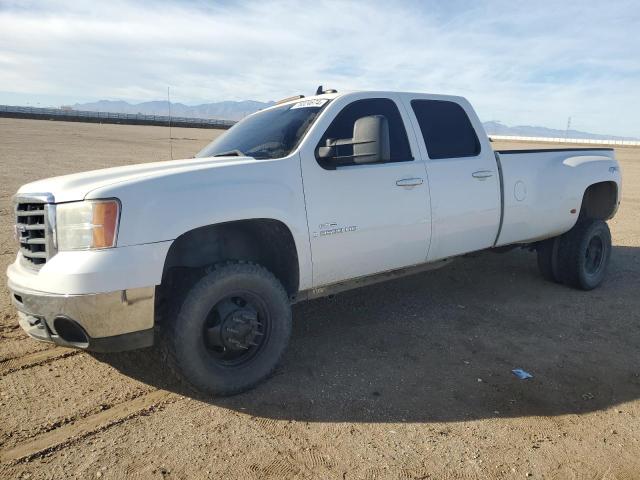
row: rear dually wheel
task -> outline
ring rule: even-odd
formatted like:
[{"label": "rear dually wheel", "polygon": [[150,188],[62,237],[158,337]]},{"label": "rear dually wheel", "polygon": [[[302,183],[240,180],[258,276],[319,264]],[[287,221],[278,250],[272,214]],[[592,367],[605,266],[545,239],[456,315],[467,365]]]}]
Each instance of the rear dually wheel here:
[{"label": "rear dually wheel", "polygon": [[568,232],[559,237],[558,254],[558,271],[559,277],[564,284],[583,290],[590,290],[597,287],[603,280],[609,263],[611,252],[611,235],[607,223],[602,220],[587,219],[579,222]]}]

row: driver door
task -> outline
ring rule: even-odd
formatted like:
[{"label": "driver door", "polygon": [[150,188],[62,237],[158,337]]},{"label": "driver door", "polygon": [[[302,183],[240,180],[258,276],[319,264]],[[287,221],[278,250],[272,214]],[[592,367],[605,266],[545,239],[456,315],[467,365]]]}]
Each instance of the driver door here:
[{"label": "driver door", "polygon": [[[344,98],[346,102],[317,142],[311,139],[301,153],[302,172],[313,263],[313,283],[315,287],[426,262],[430,238],[430,209],[427,180],[423,161],[415,158],[413,152],[419,157],[414,135],[407,135],[406,122],[395,101],[389,98],[369,98],[352,101]],[[362,158],[355,146],[349,151],[349,143],[356,140],[355,123],[365,117],[382,117],[388,129],[388,148],[381,158]],[[340,153],[332,156],[326,145],[341,145]],[[341,147],[347,144],[347,152]]]}]

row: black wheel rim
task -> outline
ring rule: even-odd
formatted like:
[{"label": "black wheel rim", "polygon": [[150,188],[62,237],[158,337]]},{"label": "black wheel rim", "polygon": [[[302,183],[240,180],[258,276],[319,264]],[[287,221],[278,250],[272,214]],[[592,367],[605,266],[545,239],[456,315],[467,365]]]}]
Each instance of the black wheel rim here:
[{"label": "black wheel rim", "polygon": [[585,251],[585,272],[589,275],[594,275],[598,273],[602,267],[605,254],[605,246],[602,238],[598,236],[593,236],[590,240]]},{"label": "black wheel rim", "polygon": [[206,351],[216,363],[226,366],[238,366],[251,361],[264,346],[268,340],[271,330],[271,321],[266,306],[260,297],[251,292],[243,291],[226,296],[215,304],[206,317],[203,328],[203,340]]}]

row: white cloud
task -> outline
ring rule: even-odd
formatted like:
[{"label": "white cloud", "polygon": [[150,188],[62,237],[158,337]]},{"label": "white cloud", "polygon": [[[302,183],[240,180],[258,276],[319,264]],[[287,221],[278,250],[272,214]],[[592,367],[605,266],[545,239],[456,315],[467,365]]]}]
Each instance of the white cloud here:
[{"label": "white cloud", "polygon": [[176,101],[205,102],[232,99],[275,99],[297,93],[311,93],[318,83],[340,89],[384,89],[453,93],[467,96],[476,106],[483,120],[498,119],[510,124],[538,124],[562,129],[570,114],[575,128],[613,134],[640,136],[636,113],[640,108],[639,11],[636,2],[527,2],[511,1],[467,2],[343,2],[337,1],[228,3],[170,2],[120,2],[36,1],[0,3],[0,90],[29,94],[146,100],[162,98],[170,84]]}]

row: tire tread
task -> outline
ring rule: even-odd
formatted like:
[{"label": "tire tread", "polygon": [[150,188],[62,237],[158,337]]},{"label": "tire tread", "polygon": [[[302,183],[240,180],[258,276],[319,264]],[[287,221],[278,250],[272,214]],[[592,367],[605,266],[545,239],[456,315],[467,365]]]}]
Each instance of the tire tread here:
[{"label": "tire tread", "polygon": [[604,269],[606,269],[610,252],[610,234],[606,222],[599,220],[587,219],[579,222],[574,227],[559,238],[560,241],[558,249],[558,272],[560,279],[565,285],[584,290],[590,290],[598,286],[589,284],[582,278],[581,273],[584,267],[582,258],[583,252],[582,245],[589,233],[589,230],[604,226],[608,235],[609,246],[606,255]]},{"label": "tire tread", "polygon": [[537,264],[542,275],[545,280],[560,283],[558,272],[558,249],[559,237],[554,237],[540,242],[537,246]]}]

